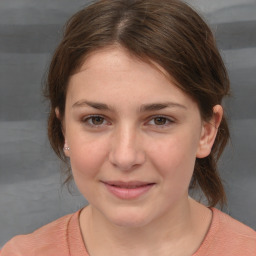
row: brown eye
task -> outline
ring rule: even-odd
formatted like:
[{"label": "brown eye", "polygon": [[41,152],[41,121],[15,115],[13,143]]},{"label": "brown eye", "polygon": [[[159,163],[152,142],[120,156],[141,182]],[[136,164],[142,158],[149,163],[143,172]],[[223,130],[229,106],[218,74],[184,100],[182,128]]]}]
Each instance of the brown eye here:
[{"label": "brown eye", "polygon": [[167,119],[164,117],[158,117],[154,118],[154,121],[155,125],[165,125],[167,123]]},{"label": "brown eye", "polygon": [[102,127],[106,125],[108,125],[108,123],[106,119],[102,116],[94,115],[92,115],[82,119],[82,123],[83,123],[88,126],[94,128],[98,128]]},{"label": "brown eye", "polygon": [[95,116],[91,117],[91,123],[94,125],[102,125],[104,122],[104,118],[99,116]]},{"label": "brown eye", "polygon": [[171,125],[175,123],[175,121],[171,118],[163,116],[153,116],[149,121],[148,123],[147,121],[147,125],[150,125],[152,127],[159,128],[163,129],[161,128],[169,128]]}]

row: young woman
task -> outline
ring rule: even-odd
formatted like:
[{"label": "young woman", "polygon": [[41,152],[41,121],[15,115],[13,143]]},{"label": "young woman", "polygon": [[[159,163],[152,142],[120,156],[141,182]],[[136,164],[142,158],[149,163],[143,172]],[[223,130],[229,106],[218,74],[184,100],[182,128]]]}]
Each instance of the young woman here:
[{"label": "young woman", "polygon": [[[216,209],[215,205],[225,203],[225,193],[218,173],[216,164],[229,138],[229,133],[223,109],[221,105],[223,97],[229,94],[229,82],[227,73],[210,30],[199,15],[183,2],[176,0],[101,0],[75,14],[67,24],[63,38],[54,55],[50,66],[46,91],[51,104],[48,127],[49,137],[52,147],[61,159],[70,164],[67,181],[73,178],[79,190],[89,202],[88,206],[73,214],[65,216],[37,230],[32,234],[15,237],[5,245],[1,252],[2,256],[30,255],[117,256],[135,255],[146,256],[160,255],[191,256],[236,255],[251,256],[256,255],[256,232]],[[207,207],[189,197],[188,191],[197,185],[202,190],[209,202]]]}]

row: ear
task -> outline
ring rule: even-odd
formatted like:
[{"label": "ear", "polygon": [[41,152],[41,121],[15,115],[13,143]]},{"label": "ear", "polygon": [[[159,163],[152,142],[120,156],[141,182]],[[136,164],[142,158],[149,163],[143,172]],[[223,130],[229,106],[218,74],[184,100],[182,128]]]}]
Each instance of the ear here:
[{"label": "ear", "polygon": [[56,107],[55,110],[56,117],[60,120],[60,112],[58,107]]},{"label": "ear", "polygon": [[66,157],[70,157],[70,151],[69,153],[70,149],[68,145],[68,143],[69,142],[65,141],[63,149],[63,151]]},{"label": "ear", "polygon": [[69,156],[69,148],[68,143],[65,137],[65,123],[64,118],[62,121],[60,114],[59,108],[57,106],[55,109],[56,118],[57,117],[61,123],[62,131],[62,133],[65,139],[65,142],[63,148],[64,153],[68,158]]},{"label": "ear", "polygon": [[200,139],[197,151],[196,157],[198,158],[202,158],[206,157],[210,154],[212,146],[213,146],[218,130],[218,128],[221,122],[223,114],[223,108],[219,105],[215,105],[213,108],[213,116],[210,121],[204,122],[203,125]]},{"label": "ear", "polygon": [[61,127],[64,138],[65,136],[65,122],[64,118],[61,118],[60,112],[58,107],[56,107],[55,110],[56,117],[58,118],[61,123]]}]

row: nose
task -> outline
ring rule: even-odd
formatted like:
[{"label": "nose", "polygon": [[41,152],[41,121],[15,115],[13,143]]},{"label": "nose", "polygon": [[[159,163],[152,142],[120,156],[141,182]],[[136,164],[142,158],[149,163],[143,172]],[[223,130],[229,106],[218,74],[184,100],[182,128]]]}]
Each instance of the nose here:
[{"label": "nose", "polygon": [[119,129],[114,132],[111,142],[111,149],[109,155],[109,161],[118,169],[123,171],[127,171],[132,170],[136,166],[142,165],[145,161],[145,153],[143,149],[143,146],[139,137],[140,137],[136,129],[130,128],[127,126]]}]

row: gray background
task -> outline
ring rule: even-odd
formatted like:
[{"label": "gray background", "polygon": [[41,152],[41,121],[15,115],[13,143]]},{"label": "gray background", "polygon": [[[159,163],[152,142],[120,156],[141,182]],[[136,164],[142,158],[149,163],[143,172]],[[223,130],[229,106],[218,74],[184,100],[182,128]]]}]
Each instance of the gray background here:
[{"label": "gray background", "polygon": [[[63,25],[69,16],[88,2],[80,0],[0,0],[0,247],[14,235],[29,232],[67,213],[75,211],[84,205],[85,201],[76,191],[72,197],[65,189],[61,189],[61,181],[59,173],[60,164],[50,149],[46,135],[46,124],[47,108],[41,96],[41,84],[52,53],[60,37]],[[233,93],[232,98],[226,101],[232,135],[232,145],[227,148],[220,164],[221,174],[224,180],[229,202],[226,212],[255,229],[256,225],[256,96],[255,74],[256,70],[256,0],[188,0],[188,2],[196,6],[206,17],[216,34],[218,44],[230,73]]]}]

